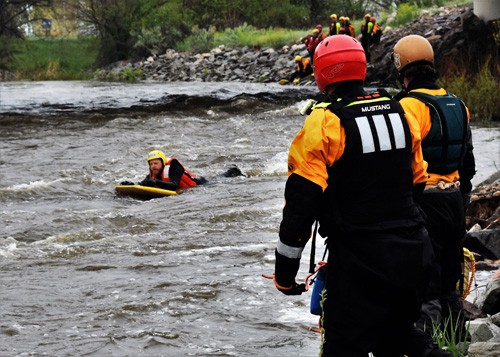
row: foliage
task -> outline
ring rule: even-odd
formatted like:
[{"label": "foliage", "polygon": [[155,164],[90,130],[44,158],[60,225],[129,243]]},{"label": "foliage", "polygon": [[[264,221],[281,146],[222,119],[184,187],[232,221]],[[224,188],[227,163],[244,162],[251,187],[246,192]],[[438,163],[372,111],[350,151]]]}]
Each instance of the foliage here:
[{"label": "foliage", "polygon": [[52,5],[52,0],[2,0],[0,3],[0,36],[20,38],[24,37],[22,26],[32,21],[29,13],[32,8],[37,7],[47,7]]},{"label": "foliage", "polygon": [[85,21],[94,25],[97,31],[100,41],[100,45],[98,59],[98,64],[103,65],[113,62],[133,57],[133,40],[131,35],[131,31],[137,24],[138,19],[136,14],[140,13],[140,2],[133,0],[86,0],[81,2],[80,12],[82,21]]},{"label": "foliage", "polygon": [[85,79],[90,77],[89,73],[85,71],[91,68],[95,60],[97,52],[96,43],[96,39],[92,38],[84,39],[42,39],[32,38],[23,41],[17,40],[14,44],[15,51],[14,60],[9,63],[8,69],[13,72],[17,79],[47,80],[58,79]]},{"label": "foliage", "polygon": [[29,9],[35,6],[47,6],[51,4],[52,0],[0,0],[0,70],[6,70],[9,62],[11,61],[14,54],[15,39],[19,39],[24,37],[23,26],[30,22]]},{"label": "foliage", "polygon": [[272,26],[297,28],[305,26],[312,21],[310,14],[309,1],[277,0],[259,0],[193,0],[187,1],[187,5],[192,11],[195,20],[191,23],[197,24],[201,27],[207,29],[214,25],[217,30],[223,30],[227,28],[234,28],[247,23],[260,28],[264,28]]},{"label": "foliage", "polygon": [[0,36],[0,71],[8,69],[8,65],[11,61],[13,56],[14,50],[14,41],[10,38],[6,36]]},{"label": "foliage", "polygon": [[308,32],[301,30],[293,30],[278,28],[259,29],[247,24],[234,28],[228,28],[218,33],[213,26],[207,30],[195,27],[190,36],[176,46],[176,51],[185,52],[201,53],[210,51],[213,48],[222,45],[229,47],[271,47],[277,49],[287,44],[295,43]]},{"label": "foliage", "polygon": [[294,31],[278,28],[259,29],[258,28],[246,24],[233,29],[226,29],[224,32],[215,34],[215,44],[219,45],[223,44],[230,47],[239,47],[243,46],[254,47],[266,47],[279,48],[287,44],[296,42],[307,32],[298,30]]},{"label": "foliage", "polygon": [[132,29],[132,35],[134,42],[134,48],[139,50],[144,50],[150,54],[158,54],[162,53],[168,48],[174,48],[177,43],[182,41],[187,36],[191,34],[191,26],[185,19],[192,18],[192,11],[184,6],[182,1],[178,0],[172,0],[167,2],[149,1],[142,1],[140,9],[139,24],[138,28]]},{"label": "foliage", "polygon": [[498,78],[495,78],[490,69],[489,63],[486,63],[476,77],[473,77],[462,74],[458,75],[449,75],[448,77],[440,79],[439,84],[462,99],[469,108],[471,115],[471,121],[483,122],[495,120],[499,120],[500,106],[500,91],[498,91]]},{"label": "foliage", "polygon": [[[352,22],[355,19],[362,19],[365,14],[369,11],[373,12],[374,8],[370,8],[374,3],[368,0],[330,0],[332,1],[327,1],[327,5],[325,9],[328,13],[323,13],[323,16],[328,16],[332,13],[336,13],[338,17],[343,16],[348,16]],[[390,6],[390,3],[386,5],[384,3],[383,7]]]},{"label": "foliage", "polygon": [[[439,348],[446,350],[454,356],[452,357],[462,357],[466,355],[467,351],[467,344],[465,343],[469,335],[469,330],[467,325],[466,331],[459,331],[458,326],[452,326],[451,319],[446,319],[442,325],[438,323],[433,324],[433,339],[437,344]],[[463,342],[460,337],[463,333]]]},{"label": "foliage", "polygon": [[404,25],[412,21],[418,17],[420,11],[419,10],[418,6],[411,4],[405,3],[398,5],[396,16],[392,22],[391,23],[392,26],[397,27],[401,25]]},{"label": "foliage", "polygon": [[104,72],[99,69],[95,70],[93,77],[98,80],[105,81],[111,81],[132,82],[137,82],[140,78],[144,76],[144,72],[139,69],[135,70],[131,67],[127,67],[117,72]]},{"label": "foliage", "polygon": [[207,30],[202,28],[195,27],[192,32],[191,36],[188,37],[176,46],[176,50],[183,52],[189,51],[190,52],[200,53],[207,52],[214,47],[214,39],[215,29],[216,28],[212,27]]}]

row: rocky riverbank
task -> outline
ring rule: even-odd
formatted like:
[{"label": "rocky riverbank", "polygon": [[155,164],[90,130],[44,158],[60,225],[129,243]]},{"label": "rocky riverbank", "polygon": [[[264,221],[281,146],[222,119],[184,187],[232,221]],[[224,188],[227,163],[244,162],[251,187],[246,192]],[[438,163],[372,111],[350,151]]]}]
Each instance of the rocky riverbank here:
[{"label": "rocky riverbank", "polygon": [[468,232],[464,241],[464,246],[474,254],[476,260],[475,271],[475,279],[471,293],[464,303],[467,317],[470,321],[469,330],[472,342],[468,348],[468,356],[481,357],[500,356],[500,185],[499,172],[474,190],[467,212],[467,224]]},{"label": "rocky riverbank", "polygon": [[[171,49],[158,56],[151,56],[141,61],[135,62],[122,61],[99,71],[99,78],[112,78],[127,70],[132,70],[142,74],[141,79],[157,81],[231,81],[254,82],[277,82],[282,78],[288,78],[294,67],[294,59],[295,55],[308,56],[304,45],[297,39],[297,43],[285,46],[277,50],[270,48],[230,48],[222,45],[206,53],[193,54],[177,52]],[[407,25],[395,29],[385,28],[381,42],[371,46],[372,61],[368,66],[367,86],[396,86],[397,79],[391,60],[392,49],[397,40],[409,34],[419,34],[429,39],[436,51],[436,67],[440,73],[457,69],[468,73],[478,71],[485,62],[497,52],[494,39],[488,26],[475,16],[469,8],[462,7],[440,8],[436,13],[426,12],[418,19]],[[301,83],[303,85],[314,85],[314,81],[309,80]]]}]

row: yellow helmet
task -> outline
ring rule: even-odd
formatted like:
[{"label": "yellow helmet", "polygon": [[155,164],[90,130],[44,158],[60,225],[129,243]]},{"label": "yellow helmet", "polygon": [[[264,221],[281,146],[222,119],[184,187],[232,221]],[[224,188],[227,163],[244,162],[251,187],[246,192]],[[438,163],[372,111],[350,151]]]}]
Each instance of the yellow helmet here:
[{"label": "yellow helmet", "polygon": [[371,17],[371,15],[369,14],[365,14],[364,19],[370,19]]},{"label": "yellow helmet", "polygon": [[295,61],[301,61],[302,60],[301,56],[297,55],[296,57],[295,55]]},{"label": "yellow helmet", "polygon": [[394,47],[393,54],[393,60],[397,70],[400,72],[408,65],[415,62],[425,61],[434,64],[434,55],[432,46],[426,38],[418,35],[408,35],[399,40]]},{"label": "yellow helmet", "polygon": [[343,17],[342,15],[339,19],[339,21],[344,21],[345,19],[344,15]]},{"label": "yellow helmet", "polygon": [[345,22],[346,21],[350,21],[350,18],[348,17],[344,17]]},{"label": "yellow helmet", "polygon": [[318,29],[314,29],[313,32],[314,35],[318,34],[320,31]]},{"label": "yellow helmet", "polygon": [[337,15],[336,14],[332,14],[331,13],[330,18],[336,20],[337,19]]},{"label": "yellow helmet", "polygon": [[165,155],[162,151],[158,150],[153,150],[149,152],[147,159],[148,162],[154,159],[161,159],[163,163],[163,165],[166,165],[167,160]]}]

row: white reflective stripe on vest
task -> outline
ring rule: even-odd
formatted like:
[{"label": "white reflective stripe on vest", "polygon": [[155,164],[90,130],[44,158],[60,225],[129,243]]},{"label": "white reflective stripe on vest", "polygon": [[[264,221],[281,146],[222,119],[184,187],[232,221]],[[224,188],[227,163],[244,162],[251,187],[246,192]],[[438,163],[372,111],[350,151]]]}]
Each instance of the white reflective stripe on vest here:
[{"label": "white reflective stripe on vest", "polygon": [[396,149],[401,149],[406,147],[406,144],[404,130],[402,123],[402,119],[400,115],[396,113],[391,113],[390,112],[389,117],[393,130],[395,139]]},{"label": "white reflective stripe on vest", "polygon": [[383,151],[391,150],[391,143],[389,133],[389,131],[383,115],[374,115],[373,117],[374,123],[377,133],[378,138],[379,140],[380,150]]},{"label": "white reflective stripe on vest", "polygon": [[369,153],[371,153],[375,151],[375,146],[370,126],[368,120],[369,119],[365,116],[366,117],[356,117],[355,120],[357,124],[360,134],[362,143],[363,151],[364,154]]},{"label": "white reflective stripe on vest", "polygon": [[278,241],[277,248],[277,252],[284,256],[288,258],[295,259],[300,259],[301,257],[302,252],[304,248],[296,247],[292,247],[285,244],[280,241]]},{"label": "white reflective stripe on vest", "polygon": [[392,147],[388,126],[383,115],[375,115],[370,118],[372,118],[376,133],[373,133],[367,116],[354,118],[358,127],[362,143],[363,151],[364,154],[375,152],[375,146],[374,135],[377,136],[380,148],[380,151],[385,151],[395,149],[400,149],[405,148],[406,145],[404,129],[402,123],[402,117],[397,113],[390,113],[388,116],[391,124],[395,142],[395,148]]}]

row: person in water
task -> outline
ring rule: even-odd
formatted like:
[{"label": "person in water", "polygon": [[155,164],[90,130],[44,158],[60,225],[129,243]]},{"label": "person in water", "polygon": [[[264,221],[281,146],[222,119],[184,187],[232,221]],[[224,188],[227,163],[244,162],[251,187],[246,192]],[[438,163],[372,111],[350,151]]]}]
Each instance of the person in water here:
[{"label": "person in water", "polygon": [[[172,157],[167,157],[161,150],[153,150],[149,152],[147,159],[149,167],[149,173],[144,180],[140,181],[138,185],[151,187],[155,187],[167,190],[176,191],[174,190],[193,187],[207,183],[209,181],[201,176],[197,176],[189,171],[176,159]],[[242,172],[236,167],[232,167],[225,172],[222,176],[229,177],[244,176]],[[126,181],[121,183],[121,185],[134,185],[133,182]]]}]

